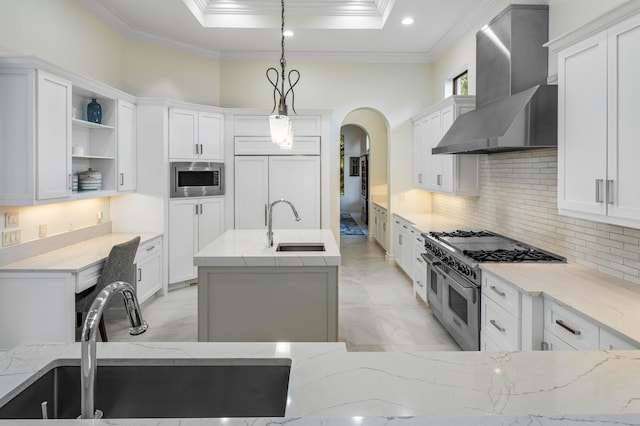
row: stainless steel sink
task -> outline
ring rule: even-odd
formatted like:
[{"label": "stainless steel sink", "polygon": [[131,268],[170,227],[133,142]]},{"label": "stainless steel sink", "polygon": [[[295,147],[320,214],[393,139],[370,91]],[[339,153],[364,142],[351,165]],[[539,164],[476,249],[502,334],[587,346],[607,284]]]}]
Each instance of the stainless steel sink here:
[{"label": "stainless steel sink", "polygon": [[[156,360],[141,359],[133,360],[99,360],[96,381],[95,408],[102,410],[105,418],[201,418],[224,417],[283,417],[285,412],[291,363],[289,358],[269,359],[242,359]],[[58,360],[36,374],[25,383],[31,383],[0,408],[0,419],[42,419],[41,402],[47,401],[49,419],[75,419],[80,413],[80,360]]]},{"label": "stainless steel sink", "polygon": [[295,243],[279,243],[276,248],[276,251],[283,252],[316,252],[325,251],[325,247],[324,243],[302,243],[299,242]]}]

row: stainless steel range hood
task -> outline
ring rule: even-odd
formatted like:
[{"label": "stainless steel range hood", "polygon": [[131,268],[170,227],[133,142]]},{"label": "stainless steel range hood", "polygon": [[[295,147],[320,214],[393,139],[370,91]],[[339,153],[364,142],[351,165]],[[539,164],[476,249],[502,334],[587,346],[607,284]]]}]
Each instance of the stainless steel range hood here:
[{"label": "stainless steel range hood", "polygon": [[500,152],[557,146],[557,86],[546,85],[548,52],[543,46],[548,37],[548,5],[510,5],[476,34],[477,58],[477,69],[476,110],[459,116],[437,146],[431,150],[433,154],[471,154]]}]

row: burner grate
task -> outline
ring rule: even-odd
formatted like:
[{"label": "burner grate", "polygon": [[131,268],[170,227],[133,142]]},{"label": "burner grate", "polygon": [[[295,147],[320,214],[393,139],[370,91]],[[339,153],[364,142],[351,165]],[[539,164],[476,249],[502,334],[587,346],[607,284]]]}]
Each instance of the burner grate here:
[{"label": "burner grate", "polygon": [[461,237],[459,238],[482,237],[492,237],[497,235],[489,231],[484,230],[480,231],[460,230],[456,230],[449,232],[431,232],[430,234],[437,239],[444,238]]},{"label": "burner grate", "polygon": [[565,260],[558,256],[534,249],[516,249],[510,250],[498,249],[489,251],[485,250],[467,250],[463,251],[464,255],[468,256],[474,260],[480,262],[534,262],[557,261]]}]

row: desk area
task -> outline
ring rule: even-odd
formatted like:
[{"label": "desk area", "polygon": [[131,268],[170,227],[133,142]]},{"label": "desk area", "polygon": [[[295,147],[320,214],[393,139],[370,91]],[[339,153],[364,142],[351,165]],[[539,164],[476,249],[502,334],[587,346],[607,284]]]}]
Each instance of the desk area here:
[{"label": "desk area", "polygon": [[129,240],[139,235],[141,240],[136,259],[137,268],[136,285],[140,302],[147,299],[162,287],[162,239],[160,233],[109,233],[104,235],[12,263],[0,266],[0,323],[4,324],[0,329],[0,350],[7,350],[19,345],[30,343],[66,343],[75,341],[75,294],[81,292],[95,284],[100,274],[104,262],[112,246]]}]

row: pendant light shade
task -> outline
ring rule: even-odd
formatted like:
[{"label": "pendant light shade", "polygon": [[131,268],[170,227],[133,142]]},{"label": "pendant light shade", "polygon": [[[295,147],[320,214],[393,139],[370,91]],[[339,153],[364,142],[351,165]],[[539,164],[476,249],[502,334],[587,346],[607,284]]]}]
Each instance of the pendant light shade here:
[{"label": "pendant light shade", "polygon": [[[286,102],[287,95],[291,94],[292,108],[295,114],[295,107],[294,103],[295,95],[293,90],[300,78],[300,74],[298,70],[290,70],[288,74],[285,73],[286,63],[284,41],[285,37],[284,32],[284,0],[281,0],[281,52],[280,65],[281,71],[279,75],[277,68],[272,67],[266,70],[266,74],[268,81],[273,85],[273,105],[272,114],[269,118],[272,143],[279,145],[283,149],[292,149],[293,141],[293,133],[292,124],[288,114],[288,108]],[[285,92],[285,79],[287,80],[289,87]]]}]

